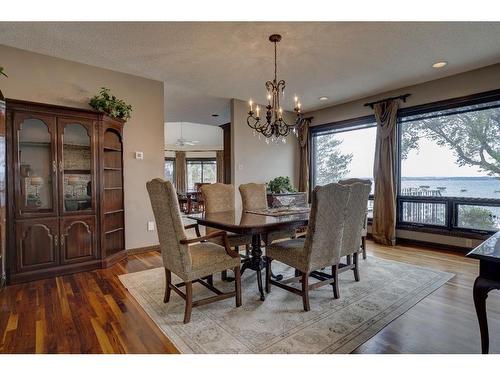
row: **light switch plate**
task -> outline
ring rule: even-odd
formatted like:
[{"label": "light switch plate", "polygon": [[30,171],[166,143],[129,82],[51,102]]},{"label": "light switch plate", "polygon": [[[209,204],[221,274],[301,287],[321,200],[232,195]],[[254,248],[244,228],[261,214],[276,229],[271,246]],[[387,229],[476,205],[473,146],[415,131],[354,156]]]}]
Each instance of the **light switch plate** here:
[{"label": "light switch plate", "polygon": [[143,152],[139,151],[136,151],[135,154],[135,159],[142,160],[144,159],[144,155]]},{"label": "light switch plate", "polygon": [[153,221],[148,221],[147,225],[148,231],[154,231],[155,229],[155,222]]}]

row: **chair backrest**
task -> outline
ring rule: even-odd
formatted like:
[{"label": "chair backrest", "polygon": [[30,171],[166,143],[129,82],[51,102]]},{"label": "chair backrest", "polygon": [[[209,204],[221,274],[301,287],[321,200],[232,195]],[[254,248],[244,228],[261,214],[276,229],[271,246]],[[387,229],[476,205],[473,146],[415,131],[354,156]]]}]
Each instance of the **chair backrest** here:
[{"label": "chair backrest", "polygon": [[201,192],[201,187],[205,185],[209,185],[211,183],[204,183],[198,182],[194,184],[195,191],[197,192]]},{"label": "chair backrest", "polygon": [[362,237],[367,215],[367,210],[368,200],[371,188],[371,181],[365,180],[370,183],[362,182],[355,182],[351,184],[344,184],[344,186],[349,186],[351,190],[347,207],[347,214],[345,222],[342,244],[341,256],[349,255],[359,251]]},{"label": "chair backrest", "polygon": [[317,186],[312,193],[312,202],[308,228],[308,235],[304,247],[305,254],[308,258],[309,268],[311,270],[317,269],[334,264],[338,264],[340,257],[346,212],[350,191],[350,186],[343,186],[336,183],[333,183],[322,186]]},{"label": "chair backrest", "polygon": [[[209,214],[212,213],[230,211],[234,211],[235,207],[235,191],[234,186],[230,184],[215,183],[201,186],[201,189],[205,207],[205,213]],[[206,234],[211,233],[218,230],[216,228],[206,227]]]},{"label": "chair backrest", "polygon": [[235,197],[234,195],[235,191],[234,186],[230,184],[215,183],[201,186],[201,190],[203,197],[205,201],[205,212],[208,213],[222,212],[227,211],[231,211],[235,209]]},{"label": "chair backrest", "polygon": [[241,195],[242,201],[242,205],[243,211],[254,210],[266,209],[268,206],[267,201],[266,186],[265,184],[250,183],[246,184],[239,185],[239,190]]},{"label": "chair backrest", "polygon": [[171,182],[156,178],[146,183],[156,223],[158,235],[164,266],[182,278],[191,270],[192,265],[192,261],[188,246],[180,244],[180,240],[187,238],[181,216],[177,195],[174,187]]}]

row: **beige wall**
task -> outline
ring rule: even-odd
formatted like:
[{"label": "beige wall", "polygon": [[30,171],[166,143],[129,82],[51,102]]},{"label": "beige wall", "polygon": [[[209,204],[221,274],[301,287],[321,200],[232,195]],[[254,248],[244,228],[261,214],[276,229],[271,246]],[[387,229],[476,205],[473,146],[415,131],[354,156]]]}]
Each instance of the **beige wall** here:
[{"label": "beige wall", "polygon": [[296,137],[292,135],[287,136],[287,143],[278,145],[270,144],[266,144],[264,137],[259,138],[253,135],[253,130],[247,125],[248,109],[248,103],[237,99],[231,99],[231,125],[232,161],[231,165],[232,171],[232,182],[236,188],[236,202],[237,208],[241,207],[241,200],[238,189],[239,184],[252,182],[261,183],[267,182],[273,178],[279,176],[289,176],[296,187],[298,184],[298,146]]},{"label": "beige wall", "polygon": [[307,113],[306,116],[314,116],[311,125],[313,126],[373,114],[371,108],[364,106],[364,103],[374,101],[388,97],[409,93],[411,94],[406,103],[402,103],[402,108],[458,97],[496,89],[500,89],[500,63],[483,68],[452,76],[412,86],[406,87],[338,105]]},{"label": "beige wall", "polygon": [[[436,80],[387,92],[377,95],[346,103],[307,113],[306,116],[314,116],[312,126],[373,114],[371,108],[365,107],[363,103],[374,101],[388,97],[409,93],[411,94],[406,103],[402,103],[401,107],[407,107],[478,93],[496,89],[500,89],[500,63],[491,66]],[[401,230],[397,230],[397,237],[444,244],[453,246],[470,247],[476,246],[481,241],[469,239]]]},{"label": "beige wall", "polygon": [[[153,219],[145,184],[147,180],[163,175],[164,120],[163,83],[134,76],[12,48],[0,45],[0,61],[9,77],[0,81],[2,91],[5,97],[88,109],[88,100],[103,86],[110,88],[114,94],[132,105],[133,109],[132,117],[124,127],[124,173],[126,221],[126,245],[128,249],[158,244],[156,231],[147,232],[147,221]],[[134,151],[144,151],[144,160],[134,160]]]}]

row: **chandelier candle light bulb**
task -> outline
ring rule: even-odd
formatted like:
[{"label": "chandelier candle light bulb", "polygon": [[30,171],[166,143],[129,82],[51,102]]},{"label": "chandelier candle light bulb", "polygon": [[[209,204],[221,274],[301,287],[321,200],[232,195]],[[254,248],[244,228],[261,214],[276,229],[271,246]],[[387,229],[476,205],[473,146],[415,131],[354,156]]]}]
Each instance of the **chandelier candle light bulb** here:
[{"label": "chandelier candle light bulb", "polygon": [[283,109],[280,104],[280,93],[284,98],[285,81],[277,79],[277,45],[281,40],[281,35],[273,34],[268,38],[274,45],[274,79],[266,82],[265,85],[267,92],[268,105],[266,107],[265,123],[260,121],[259,112],[259,106],[256,106],[256,114],[253,110],[253,101],[249,100],[250,111],[248,112],[247,125],[254,130],[268,138],[272,138],[272,141],[277,143],[278,139],[281,137],[285,138],[291,132],[296,133],[296,128],[303,118],[301,112],[301,104],[297,95],[294,96],[294,111],[296,114],[296,120],[294,124],[287,124],[283,118]]}]

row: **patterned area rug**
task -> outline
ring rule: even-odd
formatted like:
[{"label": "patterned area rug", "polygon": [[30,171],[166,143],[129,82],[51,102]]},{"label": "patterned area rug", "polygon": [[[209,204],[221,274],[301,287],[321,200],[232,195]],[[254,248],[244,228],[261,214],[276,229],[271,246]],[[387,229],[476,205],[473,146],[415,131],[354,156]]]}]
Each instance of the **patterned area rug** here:
[{"label": "patterned area rug", "polygon": [[[360,269],[361,281],[355,282],[351,271],[340,274],[340,299],[334,301],[332,288],[328,285],[310,292],[311,312],[302,311],[302,298],[274,286],[264,302],[260,301],[257,290],[255,272],[249,271],[245,272],[242,279],[243,291],[243,306],[235,308],[234,298],[194,308],[190,324],[183,325],[184,301],[174,291],[168,304],[163,303],[165,278],[163,267],[119,276],[120,280],[159,327],[182,353],[349,353],[369,339],[389,323],[452,278],[453,274],[373,257],[362,260]],[[196,299],[214,294],[196,283],[192,290]],[[294,270],[274,261],[273,272],[291,276]],[[233,288],[233,283],[222,282],[219,277],[214,282],[219,289],[226,290]]]}]

